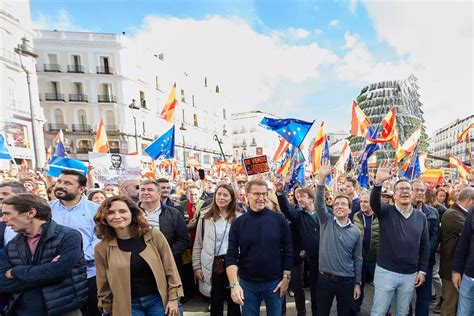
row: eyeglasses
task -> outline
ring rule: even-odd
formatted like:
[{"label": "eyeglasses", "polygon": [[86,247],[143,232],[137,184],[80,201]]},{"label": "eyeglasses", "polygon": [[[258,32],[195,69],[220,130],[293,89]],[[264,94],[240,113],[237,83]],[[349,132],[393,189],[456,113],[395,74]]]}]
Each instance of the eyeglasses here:
[{"label": "eyeglasses", "polygon": [[396,191],[403,192],[408,192],[412,191],[412,189],[407,187],[403,187],[405,188],[399,188],[395,189]]},{"label": "eyeglasses", "polygon": [[260,197],[266,198],[268,195],[268,193],[266,192],[250,192],[251,196],[252,194],[254,198],[258,199]]},{"label": "eyeglasses", "polygon": [[128,190],[128,188],[135,188],[137,191],[139,189],[139,185],[130,185],[125,188]]}]

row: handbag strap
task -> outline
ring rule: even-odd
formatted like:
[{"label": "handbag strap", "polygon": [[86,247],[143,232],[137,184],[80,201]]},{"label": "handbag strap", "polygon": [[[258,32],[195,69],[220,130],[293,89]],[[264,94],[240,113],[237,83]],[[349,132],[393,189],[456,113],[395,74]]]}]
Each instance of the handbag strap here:
[{"label": "handbag strap", "polygon": [[228,225],[228,221],[226,219],[226,224],[224,232],[223,237],[217,251],[217,253],[218,255],[223,244],[226,234]]}]

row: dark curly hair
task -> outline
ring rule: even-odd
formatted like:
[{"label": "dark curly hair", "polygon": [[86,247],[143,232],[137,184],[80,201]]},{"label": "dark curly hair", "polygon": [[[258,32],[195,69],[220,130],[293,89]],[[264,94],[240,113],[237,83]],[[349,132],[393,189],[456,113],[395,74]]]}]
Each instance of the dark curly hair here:
[{"label": "dark curly hair", "polygon": [[108,212],[113,202],[120,201],[126,203],[132,215],[131,222],[129,229],[131,237],[134,238],[140,237],[151,231],[152,227],[148,223],[144,216],[143,212],[130,198],[123,196],[113,196],[103,201],[94,217],[94,220],[96,224],[95,229],[96,234],[99,239],[110,240],[116,238],[116,233],[114,229],[108,224],[106,220]]}]

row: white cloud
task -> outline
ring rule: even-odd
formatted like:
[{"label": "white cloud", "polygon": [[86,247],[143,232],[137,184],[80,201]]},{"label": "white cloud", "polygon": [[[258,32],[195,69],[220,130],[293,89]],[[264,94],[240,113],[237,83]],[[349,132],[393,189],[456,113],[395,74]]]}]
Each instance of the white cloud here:
[{"label": "white cloud", "polygon": [[274,38],[279,40],[283,42],[295,42],[300,41],[306,39],[310,36],[311,33],[307,30],[302,28],[294,28],[290,27],[290,28],[284,30],[280,30],[271,32],[271,33]]},{"label": "white cloud", "polygon": [[352,14],[355,14],[356,12],[357,4],[357,0],[349,0],[349,9]]},{"label": "white cloud", "polygon": [[64,9],[59,9],[56,13],[48,15],[44,15],[43,13],[40,13],[38,19],[32,21],[33,29],[47,30],[70,31],[75,31],[84,32],[91,31],[87,29],[73,23],[72,19],[69,13]]},{"label": "white cloud", "polygon": [[[303,45],[290,45],[283,42],[272,34],[268,35],[256,33],[247,22],[237,18],[210,17],[203,20],[152,17],[147,17],[143,26],[133,37],[131,46],[145,50],[165,53],[166,63],[181,68],[174,71],[181,73],[185,71],[190,74],[204,77],[206,75],[209,79],[218,81],[221,88],[229,97],[231,106],[236,111],[271,108],[266,102],[276,96],[281,95],[281,91],[277,88],[283,80],[289,84],[297,85],[319,77],[319,66],[336,63],[337,58],[331,51],[321,48],[315,43]],[[300,37],[308,36],[305,31],[297,30],[293,33]]]},{"label": "white cloud", "polygon": [[398,1],[388,2],[366,1],[366,6],[369,14],[374,21],[379,40],[385,41],[395,49],[399,56],[406,60],[414,74],[419,78],[418,83],[427,127],[431,131],[444,125],[457,118],[468,116],[474,112],[473,81],[473,3],[469,1],[463,2],[414,2]]},{"label": "white cloud", "polygon": [[328,25],[330,28],[333,28],[338,26],[339,22],[337,19],[334,19],[330,21]]}]

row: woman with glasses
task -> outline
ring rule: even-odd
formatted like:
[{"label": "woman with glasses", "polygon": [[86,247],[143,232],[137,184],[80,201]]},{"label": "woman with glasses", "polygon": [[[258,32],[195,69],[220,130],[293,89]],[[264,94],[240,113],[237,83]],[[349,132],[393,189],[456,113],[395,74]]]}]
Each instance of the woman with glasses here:
[{"label": "woman with glasses", "polygon": [[132,200],[126,197],[114,196],[105,200],[99,208],[94,218],[96,225],[95,231],[98,237],[103,240],[95,246],[95,259],[97,271],[97,294],[100,308],[104,315],[124,316],[147,315],[161,315],[178,316],[178,300],[183,294],[181,282],[172,253],[165,237],[159,230],[151,227],[144,218],[143,213]]},{"label": "woman with glasses", "polygon": [[229,232],[232,222],[241,214],[238,208],[234,191],[230,185],[226,184],[220,184],[217,188],[210,207],[202,211],[201,218],[198,223],[193,251],[192,260],[194,273],[199,282],[199,288],[202,294],[211,298],[211,315],[223,315],[224,301],[227,301],[228,309],[227,315],[240,315],[240,306],[232,301],[228,287],[229,282],[225,272],[224,263],[224,257],[227,252]]}]

